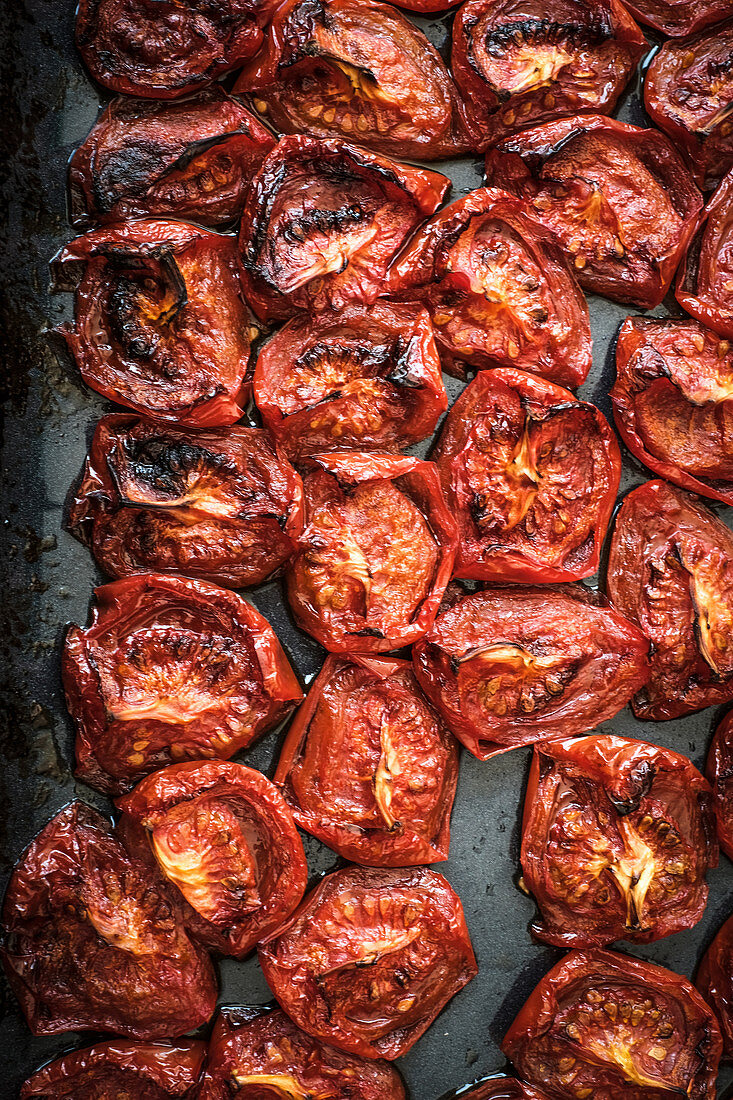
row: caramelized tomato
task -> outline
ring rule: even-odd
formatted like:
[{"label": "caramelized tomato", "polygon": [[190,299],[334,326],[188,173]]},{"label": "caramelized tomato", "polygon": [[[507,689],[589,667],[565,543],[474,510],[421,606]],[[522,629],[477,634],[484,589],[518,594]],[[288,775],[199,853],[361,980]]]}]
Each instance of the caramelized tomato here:
[{"label": "caramelized tomato", "polygon": [[723,851],[733,861],[733,712],[727,714],[718,727],[712,739],[707,758],[706,775],[712,788],[716,815],[718,837]]},{"label": "caramelized tomato", "polygon": [[199,1080],[206,1056],[206,1043],[198,1041],[179,1040],[175,1043],[146,1043],[115,1041],[98,1043],[91,1047],[65,1054],[40,1070],[23,1084],[20,1095],[22,1100],[32,1097],[41,1097],[45,1100],[158,1100],[182,1097],[186,1100],[193,1100],[194,1089]]},{"label": "caramelized tomato", "polygon": [[446,1095],[442,1100],[455,1100],[456,1096],[463,1100],[546,1100],[545,1096],[537,1090],[521,1081],[502,1075],[493,1075],[477,1081],[472,1087],[465,1086],[457,1091]]},{"label": "caramelized tomato", "polygon": [[727,1058],[733,1058],[733,917],[730,917],[722,926],[704,956],[699,968],[696,985],[705,999],[712,1008],[721,1027]]},{"label": "caramelized tomato", "polygon": [[687,312],[722,336],[733,340],[733,169],[725,177],[706,206],[700,226],[690,244],[678,272],[675,293],[678,301]]},{"label": "caramelized tomato", "polygon": [[701,0],[693,4],[688,0],[625,0],[625,5],[637,19],[670,36],[688,35],[722,19],[730,14],[730,0]]}]

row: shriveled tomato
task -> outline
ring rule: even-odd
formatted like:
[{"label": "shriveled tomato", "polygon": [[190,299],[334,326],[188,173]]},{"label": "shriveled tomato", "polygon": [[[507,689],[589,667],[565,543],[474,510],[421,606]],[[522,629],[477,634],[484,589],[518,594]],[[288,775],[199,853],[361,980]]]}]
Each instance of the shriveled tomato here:
[{"label": "shriveled tomato", "polygon": [[234,593],[200,581],[149,573],[131,576],[96,589],[91,624],[86,630],[74,625],[66,636],[62,658],[62,671],[68,708],[77,728],[76,775],[98,789],[116,795],[129,790],[137,780],[157,768],[189,759],[230,757],[277,724],[302,697],[300,686],[272,628],[253,606]]},{"label": "shriveled tomato", "polygon": [[115,1041],[98,1043],[91,1047],[65,1054],[40,1070],[25,1082],[20,1092],[21,1100],[39,1096],[46,1100],[142,1100],[168,1100],[175,1097],[193,1100],[195,1087],[199,1081],[207,1050],[206,1043],[199,1041],[180,1040],[175,1043],[162,1042],[150,1043]]},{"label": "shriveled tomato", "polygon": [[433,456],[440,474],[445,498],[460,528],[455,576],[486,580],[528,582],[557,582],[589,576],[597,570],[601,547],[618,491],[621,460],[615,437],[601,413],[592,405],[576,400],[568,390],[512,368],[480,372],[451,408]]},{"label": "shriveled tomato", "polygon": [[224,1009],[217,1020],[210,1040],[208,1066],[197,1100],[230,1100],[231,1096],[256,1097],[275,1096],[296,1100],[304,1100],[311,1097],[318,1100],[404,1100],[405,1091],[397,1071],[383,1061],[367,1061],[323,1044],[295,1026],[281,1010],[254,1015],[245,1010]]},{"label": "shriveled tomato", "polygon": [[129,855],[99,813],[77,800],[61,810],[35,838],[11,876],[3,907],[3,963],[11,986],[34,1034],[53,1034],[69,1030],[102,1030],[142,1040],[178,1035],[207,1021],[214,1010],[218,990],[208,954],[188,938],[176,899],[156,886],[140,861]]},{"label": "shriveled tomato", "polygon": [[616,351],[617,379],[611,392],[616,426],[632,453],[658,474],[684,488],[733,505],[733,349],[715,333],[692,320],[629,317],[620,328]]},{"label": "shriveled tomato", "polygon": [[230,424],[238,420],[252,387],[247,376],[251,339],[258,333],[242,295],[235,244],[232,239],[175,221],[139,220],[93,230],[64,247],[53,261],[56,290],[75,290],[75,320],[59,327],[87,385],[111,400],[161,420],[202,427]]},{"label": "shriveled tomato", "polygon": [[304,478],[306,526],[298,541],[298,549],[286,572],[287,595],[298,624],[328,649],[335,653],[382,652],[404,647],[423,635],[432,623],[451,575],[457,544],[457,527],[443,500],[436,467],[411,457],[346,453],[315,456],[313,471]]},{"label": "shriveled tomato", "polygon": [[720,1032],[712,1012],[688,980],[657,965],[615,952],[600,950],[569,953],[539,983],[504,1037],[503,1049],[522,1076],[561,1100],[569,1096],[597,1100],[632,1100],[675,1095],[685,1096],[692,1100],[714,1100],[717,1071],[722,1049]]},{"label": "shriveled tomato", "polygon": [[457,6],[459,0],[394,0],[395,6],[418,13],[428,14],[446,10]]},{"label": "shriveled tomato", "polygon": [[523,368],[574,388],[586,378],[591,364],[591,340],[587,305],[555,237],[541,226],[526,203],[497,189],[479,189],[446,207],[420,229],[390,267],[387,287],[394,296],[424,302],[432,317],[439,346],[445,354],[447,366],[462,374],[466,364],[478,368],[509,366]]},{"label": "shriveled tomato", "polygon": [[625,499],[617,517],[608,562],[607,591],[615,607],[638,625],[651,643],[651,677],[632,702],[635,716],[656,721],[672,718],[733,699],[733,532],[695,499],[662,481],[651,481],[632,491]]},{"label": "shriveled tomato", "polygon": [[711,1005],[720,1024],[727,1056],[733,1059],[733,915],[722,926],[704,956],[698,971],[696,984],[706,1001]]},{"label": "shriveled tomato", "polygon": [[464,595],[440,612],[428,634],[413,647],[413,661],[419,684],[452,731],[479,760],[550,737],[580,734],[613,717],[648,678],[647,643],[640,630],[583,585],[549,587],[496,587]]},{"label": "shriveled tomato", "polygon": [[241,103],[229,96],[217,85],[182,101],[173,103],[119,98],[108,104],[83,144],[75,151],[69,166],[71,213],[74,224],[153,215],[186,218],[214,226],[231,222],[240,215],[250,180],[276,140]]},{"label": "shriveled tomato", "polygon": [[580,284],[586,290],[647,308],[658,305],[666,294],[683,253],[694,232],[702,205],[701,195],[679,153],[665,135],[596,115],[569,118],[538,126],[503,141],[486,155],[487,184],[502,188],[527,201],[532,216],[554,233],[571,258]]},{"label": "shriveled tomato", "polygon": [[688,35],[722,19],[730,14],[730,0],[700,0],[694,3],[689,0],[625,0],[625,5],[637,19],[670,36]]},{"label": "shriveled tomato", "polygon": [[692,240],[678,271],[675,292],[678,301],[686,311],[724,337],[733,340],[733,168],[724,178],[705,208],[700,226]]},{"label": "shriveled tomato", "polygon": [[478,972],[460,900],[442,876],[428,869],[394,870],[349,867],[326,876],[306,898],[289,922],[272,938],[259,946],[259,960],[266,978],[278,1001],[295,1023],[320,1040],[364,1057],[393,1059],[405,1054],[428,1028],[445,1004]]},{"label": "shriveled tomato", "polygon": [[733,712],[729,712],[722,721],[713,736],[707,756],[706,775],[712,788],[715,808],[718,837],[723,850],[733,861]]},{"label": "shriveled tomato", "polygon": [[128,847],[151,865],[157,862],[161,875],[182,895],[185,921],[191,935],[213,949],[240,958],[250,953],[258,941],[271,934],[289,917],[302,898],[307,882],[307,866],[302,844],[291,813],[277,788],[261,773],[234,762],[186,762],[165,768],[142,780],[132,792],[117,801],[124,814],[119,827]]},{"label": "shriveled tomato", "polygon": [[260,316],[268,320],[286,318],[298,310],[319,311],[329,308],[338,310],[353,302],[371,303],[384,292],[383,279],[391,259],[422,218],[434,212],[450,185],[446,177],[424,169],[397,164],[361,148],[338,141],[299,136],[283,137],[255,176],[242,221],[240,236],[246,294]]},{"label": "shriveled tomato", "polygon": [[493,1075],[477,1081],[472,1087],[465,1086],[457,1091],[447,1095],[442,1100],[455,1100],[459,1095],[461,1100],[546,1100],[545,1096],[533,1087],[522,1082],[517,1079],[503,1075]]},{"label": "shriveled tomato", "polygon": [[460,8],[453,26],[452,67],[455,78],[470,107],[471,120],[478,128],[484,147],[536,123],[587,111],[611,112],[647,47],[646,39],[619,0],[469,0]]},{"label": "shriveled tomato", "polygon": [[350,861],[380,866],[401,866],[434,862],[448,858],[450,816],[458,774],[458,746],[421,693],[409,661],[376,657],[329,657],[289,730],[275,776],[298,824]]},{"label": "shriveled tomato", "polygon": [[291,555],[303,521],[302,481],[288,462],[276,452],[267,432],[245,426],[196,432],[165,426],[130,415],[105,416],[97,426],[80,485],[70,509],[69,529],[91,549],[100,566],[114,578],[149,569],[184,573],[232,587],[258,584],[279,569]]}]

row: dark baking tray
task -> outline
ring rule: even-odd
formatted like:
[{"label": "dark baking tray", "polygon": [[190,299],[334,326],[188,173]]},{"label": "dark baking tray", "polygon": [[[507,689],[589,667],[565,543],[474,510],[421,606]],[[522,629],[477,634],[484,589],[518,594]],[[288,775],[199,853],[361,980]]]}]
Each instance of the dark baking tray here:
[{"label": "dark baking tray", "polygon": [[[3,87],[13,91],[2,122],[5,162],[11,171],[4,192],[8,217],[0,259],[4,296],[0,343],[6,356],[2,496],[3,623],[1,632],[4,720],[1,729],[3,805],[0,820],[3,880],[30,839],[61,806],[76,795],[108,812],[110,804],[72,777],[73,737],[59,684],[59,648],[67,622],[86,622],[92,588],[103,579],[88,552],[61,528],[65,497],[81,466],[93,423],[109,406],[84,388],[64,355],[58,358],[47,331],[70,314],[69,296],[48,296],[48,259],[72,234],[66,218],[65,171],[68,155],[86,135],[105,96],[88,81],[73,45],[72,3],[25,0],[7,6]],[[461,896],[480,965],[479,975],[449,1006],[399,1066],[414,1100],[429,1100],[506,1065],[499,1045],[504,1032],[531,989],[562,952],[533,944],[526,929],[535,907],[516,887],[520,811],[530,752],[521,749],[482,764],[464,751],[452,828],[451,859],[439,866]],[[710,877],[710,899],[704,918],[695,929],[632,952],[690,976],[715,931],[733,909],[733,866],[724,858]],[[16,1097],[21,1081],[38,1066],[65,1049],[94,1041],[90,1034],[32,1038],[11,995],[5,995],[0,1096]],[[637,723],[627,709],[603,729],[651,740],[687,754],[701,768],[717,712],[712,710],[664,724]],[[593,372],[580,392],[610,417],[614,337],[622,318],[634,311],[598,298],[590,298],[595,360]],[[306,683],[320,667],[324,651],[294,627],[277,581],[246,593],[271,621]],[[255,960],[221,963],[222,1003],[265,1004],[271,996]],[[440,167],[454,178],[454,198],[481,184],[481,161],[469,159]],[[281,737],[274,732],[241,758],[271,775]],[[306,849],[313,876],[339,863],[333,853],[306,835]],[[647,124],[634,84],[617,114],[634,124]],[[622,493],[650,475],[625,454]],[[440,47],[444,47],[449,19],[417,20]],[[721,1074],[721,1092],[733,1079],[728,1068]],[[452,399],[462,384],[446,379]],[[714,506],[730,524],[731,510]]]}]

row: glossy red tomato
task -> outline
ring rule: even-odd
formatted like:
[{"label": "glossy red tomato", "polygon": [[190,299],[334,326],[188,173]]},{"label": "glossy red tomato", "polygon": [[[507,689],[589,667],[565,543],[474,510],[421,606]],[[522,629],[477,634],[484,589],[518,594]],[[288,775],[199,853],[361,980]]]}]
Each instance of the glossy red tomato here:
[{"label": "glossy red tomato", "polygon": [[452,406],[432,458],[438,467],[446,501],[458,524],[460,533],[455,576],[485,580],[545,583],[579,579],[595,573],[619,484],[621,460],[615,437],[601,413],[592,405],[576,400],[571,392],[544,380],[511,368],[480,372]]},{"label": "glossy red tomato", "polygon": [[287,595],[298,624],[332,652],[341,653],[390,651],[408,645],[423,635],[431,625],[451,575],[457,544],[457,527],[443,499],[436,467],[411,457],[349,453],[315,456],[313,471],[304,478],[306,525],[286,574]]},{"label": "glossy red tomato", "polygon": [[623,439],[634,455],[659,475],[688,490],[733,505],[733,349],[715,333],[692,320],[629,317],[619,331],[616,353],[617,377],[611,394],[616,425]]},{"label": "glossy red tomato", "polygon": [[75,319],[60,328],[85,382],[108,399],[161,420],[202,427],[230,424],[239,419],[252,387],[247,376],[251,339],[258,333],[241,291],[234,240],[186,224],[162,220],[139,220],[94,230],[68,244],[53,261],[54,289],[75,291]]},{"label": "glossy red tomato", "polygon": [[733,1058],[733,915],[722,926],[704,956],[698,971],[696,985],[713,1010],[721,1027],[727,1058]]},{"label": "glossy red tomato", "polygon": [[554,587],[496,587],[461,596],[442,610],[426,636],[413,647],[413,661],[419,684],[455,735],[479,760],[550,737],[578,735],[613,717],[648,678],[647,642],[638,628],[580,584]]},{"label": "glossy red tomato", "polygon": [[418,223],[438,207],[449,186],[449,179],[435,172],[393,163],[380,156],[344,142],[300,136],[283,137],[256,174],[241,224],[240,238],[246,295],[259,315],[267,320],[287,318],[298,310],[317,312],[330,308],[338,310],[353,302],[372,303],[384,292],[384,276],[391,259]]},{"label": "glossy red tomato", "polygon": [[443,1100],[471,1100],[547,1100],[546,1096],[531,1086],[514,1078],[501,1075],[493,1075],[478,1081],[471,1087],[465,1086],[453,1093],[446,1095]]},{"label": "glossy red tomato", "polygon": [[591,952],[573,952],[563,958],[539,983],[506,1034],[502,1048],[524,1078],[561,1100],[570,1096],[595,1100],[643,1100],[676,1094],[694,1100],[713,1100],[722,1044],[719,1028],[710,1009],[688,980],[662,967],[615,952],[598,950]]},{"label": "glossy red tomato", "polygon": [[688,35],[730,15],[730,0],[703,0],[693,3],[688,0],[625,0],[625,5],[637,19],[670,36]]},{"label": "glossy red tomato", "polygon": [[41,1097],[45,1100],[146,1100],[193,1099],[206,1056],[207,1046],[202,1041],[180,1040],[175,1043],[145,1043],[118,1041],[102,1042],[88,1048],[63,1055],[36,1073],[23,1084],[20,1095],[22,1100],[32,1097]]},{"label": "glossy red tomato", "polygon": [[607,591],[615,607],[638,625],[651,643],[651,677],[633,700],[635,716],[657,721],[672,718],[733,699],[733,532],[695,499],[661,481],[651,481],[632,491],[625,499],[617,517],[608,562]]},{"label": "glossy red tomato", "polygon": [[2,957],[7,977],[34,1034],[54,1034],[66,1031],[100,1030],[146,1040],[177,1035],[207,1022],[214,1010],[217,994],[216,981],[207,953],[188,938],[175,898],[158,888],[140,861],[130,856],[99,813],[77,800],[62,809],[36,837],[13,872],[4,901],[2,919],[4,938]]},{"label": "glossy red tomato", "polygon": [[135,575],[96,589],[91,624],[86,630],[73,625],[66,637],[62,657],[62,672],[68,708],[76,726],[76,775],[105,793],[122,794],[147,773],[170,763],[207,757],[228,758],[274,727],[302,697],[300,686],[272,628],[253,606],[234,593],[200,581],[150,573]]},{"label": "glossy red tomato", "polygon": [[447,1002],[478,972],[460,900],[442,876],[425,868],[401,870],[347,867],[324,878],[279,933],[258,948],[262,970],[278,1001],[294,1022],[318,1039],[363,1057],[393,1059],[405,1054],[424,1033]]},{"label": "glossy red tomato", "polygon": [[293,318],[266,343],[258,356],[254,379],[255,400],[266,427],[270,429],[284,452],[295,462],[306,455],[348,449],[397,451],[430,435],[447,404],[440,362],[429,315],[422,307],[378,301],[370,306],[352,305],[340,312]]},{"label": "glossy red tomato", "polygon": [[591,340],[587,306],[554,235],[543,228],[525,203],[499,190],[480,189],[447,206],[420,229],[390,267],[387,286],[390,293],[402,298],[424,302],[430,312],[446,366],[461,374],[467,365],[477,368],[508,366],[522,368],[568,386],[578,386],[586,377],[591,365]]},{"label": "glossy red tomato", "polygon": [[79,488],[70,508],[69,528],[76,537],[90,547],[99,565],[114,578],[149,569],[184,573],[234,588],[258,584],[278,570],[291,555],[303,521],[302,482],[290,464],[275,451],[268,433],[248,426],[198,432],[161,425],[133,416],[117,415],[104,417],[97,426]]},{"label": "glossy red tomato", "polygon": [[165,881],[172,884],[183,898],[184,920],[192,936],[221,953],[243,959],[260,940],[271,934],[289,917],[302,898],[307,882],[307,867],[303,847],[290,811],[276,787],[261,773],[234,762],[214,761],[201,763],[189,762],[167,767],[142,780],[131,793],[117,800],[124,815],[119,826],[128,848],[153,867],[156,863]]},{"label": "glossy red tomato", "polygon": [[431,14],[437,12],[441,12],[457,6],[459,0],[393,0],[398,7],[412,11],[419,14]]},{"label": "glossy red tomato", "polygon": [[531,215],[555,234],[571,258],[580,284],[586,290],[646,308],[658,305],[666,294],[683,253],[695,229],[703,200],[682,158],[667,137],[652,129],[643,129],[594,114],[544,124],[507,139],[486,155],[487,184],[502,188],[527,201]]},{"label": "glossy red tomato", "polygon": [[716,815],[718,837],[723,850],[733,861],[733,712],[729,712],[719,725],[712,739],[707,757],[706,776],[712,788]]},{"label": "glossy red tomato", "polygon": [[705,208],[700,227],[691,242],[678,271],[675,292],[678,302],[694,317],[728,339],[733,339],[733,169],[724,178]]}]

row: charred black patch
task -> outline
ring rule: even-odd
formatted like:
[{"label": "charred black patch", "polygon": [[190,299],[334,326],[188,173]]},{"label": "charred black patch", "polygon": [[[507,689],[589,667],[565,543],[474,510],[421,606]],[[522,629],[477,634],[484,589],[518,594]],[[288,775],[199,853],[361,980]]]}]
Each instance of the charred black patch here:
[{"label": "charred black patch", "polygon": [[488,31],[483,39],[488,54],[493,57],[501,57],[513,49],[525,46],[566,46],[571,49],[594,47],[601,45],[613,37],[613,30],[609,20],[595,16],[585,23],[559,22],[549,19],[529,19],[501,25]]},{"label": "charred black patch", "polygon": [[335,210],[311,210],[289,220],[283,231],[283,235],[288,242],[302,243],[318,234],[327,236],[346,233],[356,226],[370,223],[373,217],[372,213],[357,204],[351,204]]}]

